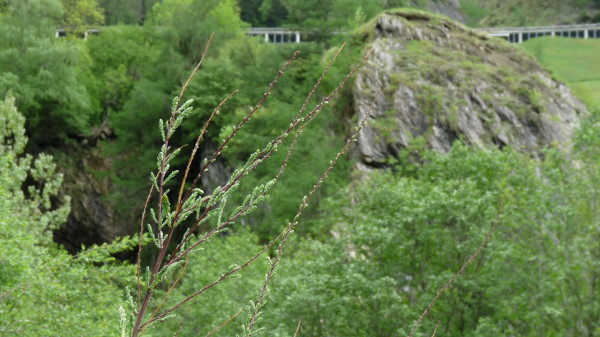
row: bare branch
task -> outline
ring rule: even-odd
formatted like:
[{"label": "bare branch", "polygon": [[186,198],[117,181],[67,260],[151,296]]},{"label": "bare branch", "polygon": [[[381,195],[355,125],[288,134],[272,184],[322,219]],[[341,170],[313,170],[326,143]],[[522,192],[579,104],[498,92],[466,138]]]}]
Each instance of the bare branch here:
[{"label": "bare branch", "polygon": [[199,69],[203,62],[209,49],[215,34],[213,31],[207,43],[203,52],[200,60],[188,78],[182,89],[178,98],[178,101],[177,106],[180,103],[183,96],[189,84]]},{"label": "bare branch", "polygon": [[294,333],[293,337],[297,337],[300,330],[300,329],[302,322],[302,317],[301,317],[298,323],[295,333]]},{"label": "bare branch", "polygon": [[435,336],[437,332],[438,327],[440,323],[440,321],[437,322],[432,335],[431,337],[435,337]]},{"label": "bare branch", "polygon": [[140,223],[139,242],[137,258],[136,275],[137,273],[137,307],[139,311],[141,303],[141,257],[143,249],[143,241],[144,227],[145,217],[147,213],[147,209],[151,199],[154,189],[154,185],[152,184],[146,198]]},{"label": "bare branch", "polygon": [[240,315],[243,310],[243,308],[236,313],[228,319],[223,323],[209,332],[206,336],[207,337],[211,336],[212,335],[219,330],[228,324],[233,320],[239,315]]},{"label": "bare branch", "polygon": [[223,105],[235,94],[239,91],[236,90],[222,100],[220,104],[214,109],[209,118],[205,123],[197,139],[187,164],[180,188],[179,194],[178,196],[176,213],[175,217],[177,217],[181,208],[182,203],[181,202],[183,193],[191,165],[193,160],[207,130],[215,115],[218,114]]}]

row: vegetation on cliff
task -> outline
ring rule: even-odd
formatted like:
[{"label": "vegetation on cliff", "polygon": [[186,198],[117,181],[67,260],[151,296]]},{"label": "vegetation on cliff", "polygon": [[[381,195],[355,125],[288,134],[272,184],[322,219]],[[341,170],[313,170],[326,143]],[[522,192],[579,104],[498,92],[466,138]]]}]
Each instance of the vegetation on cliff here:
[{"label": "vegetation on cliff", "polygon": [[587,109],[569,90],[565,85],[552,79],[549,73],[539,66],[537,62],[516,46],[478,34],[446,19],[414,11],[392,11],[381,15],[370,24],[365,39],[374,49],[372,59],[359,73],[353,94],[353,106],[358,116],[372,114],[376,118],[362,133],[358,146],[362,160],[368,165],[382,165],[388,158],[396,156],[416,138],[440,152],[447,152],[457,138],[478,148],[493,144],[500,147],[508,146],[534,153],[551,144],[567,148],[573,132],[581,118],[588,115]]}]

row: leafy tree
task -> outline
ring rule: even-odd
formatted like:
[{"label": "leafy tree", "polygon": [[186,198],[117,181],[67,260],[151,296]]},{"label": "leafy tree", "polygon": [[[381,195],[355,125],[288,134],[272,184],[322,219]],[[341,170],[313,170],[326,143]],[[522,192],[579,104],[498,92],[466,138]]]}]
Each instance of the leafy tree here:
[{"label": "leafy tree", "polygon": [[155,70],[154,66],[166,44],[151,30],[135,26],[117,26],[104,28],[101,34],[90,39],[85,45],[87,53],[90,57],[91,64],[88,79],[86,83],[95,104],[99,105],[96,109],[100,110],[103,119],[107,118],[112,114],[122,111],[125,103],[130,99],[133,88],[142,78],[151,77]]},{"label": "leafy tree", "polygon": [[71,33],[82,33],[82,31],[87,26],[96,26],[104,23],[104,15],[96,0],[61,0],[64,13],[61,23],[66,30]]},{"label": "leafy tree", "polygon": [[[429,152],[423,164],[410,176],[400,177],[390,173],[376,174],[339,197],[333,198],[322,224],[335,235],[323,243],[310,243],[294,250],[294,256],[280,272],[280,285],[272,291],[277,294],[272,329],[286,331],[294,327],[290,315],[303,316],[307,335],[406,335],[412,324],[440,288],[460,267],[473,252],[488,230],[500,197],[504,199],[504,213],[501,224],[485,252],[442,297],[433,309],[422,330],[430,333],[439,319],[441,331],[450,336],[482,336],[595,335],[599,327],[594,318],[599,312],[590,295],[596,291],[595,277],[598,234],[598,199],[590,196],[598,187],[596,164],[578,168],[567,153],[550,150],[544,163],[511,150],[476,150],[457,144],[447,156]],[[394,310],[397,320],[375,327],[369,317],[387,318],[382,308]],[[581,144],[588,152],[597,145],[593,126]],[[367,287],[385,281],[393,291],[376,295],[377,290]],[[573,156],[591,158],[581,151]],[[348,302],[360,306],[350,310]],[[338,258],[333,252],[342,252]]]},{"label": "leafy tree", "polygon": [[98,2],[105,14],[105,21],[107,25],[126,24],[134,24],[143,25],[151,12],[154,4],[159,2],[161,0],[99,0]]},{"label": "leafy tree", "polygon": [[81,72],[85,65],[85,57],[77,41],[67,41],[54,38],[54,31],[63,13],[59,0],[24,1],[9,1],[7,9],[0,16],[0,94],[4,95],[9,90],[13,91],[20,109],[27,118],[27,129],[34,146],[41,147],[55,145],[69,137],[76,137],[84,133],[94,117],[87,91],[80,81]]},{"label": "leafy tree", "polygon": [[175,33],[171,37],[173,43],[179,53],[186,56],[190,62],[190,67],[199,59],[205,44],[212,33],[216,34],[215,42],[217,46],[232,37],[244,34],[243,30],[247,25],[240,19],[237,1],[231,0],[220,1],[214,0],[164,0],[153,7],[152,23],[172,30]]},{"label": "leafy tree", "polygon": [[[112,246],[97,247],[74,258],[63,249],[52,243],[49,230],[65,221],[69,210],[69,199],[57,205],[57,192],[62,180],[50,156],[41,155],[35,159],[23,154],[26,144],[23,116],[17,112],[14,98],[9,95],[0,105],[0,316],[0,330],[4,335],[43,336],[75,335],[80,336],[114,336],[118,329],[119,320],[118,309],[122,302],[122,289],[131,284],[132,267],[112,263],[108,254],[132,247],[132,240],[123,240]],[[21,191],[24,185],[28,193]]]},{"label": "leafy tree", "polygon": [[241,19],[255,27],[280,27],[287,18],[287,12],[280,0],[241,0],[240,3],[241,15]]},{"label": "leafy tree", "polygon": [[332,241],[322,242],[312,239],[306,239],[293,247],[287,247],[294,252],[285,258],[277,276],[272,283],[271,301],[267,307],[265,323],[270,336],[290,336],[300,318],[302,318],[302,336],[388,336],[407,335],[406,330],[399,329],[412,319],[409,304],[409,299],[398,291],[400,284],[396,279],[377,270],[379,266],[368,261],[358,262],[357,257],[347,254],[349,248],[341,241]]},{"label": "leafy tree", "polygon": [[281,3],[288,13],[287,17],[286,26],[304,31],[309,39],[314,39],[321,42],[327,42],[338,33],[354,29],[386,8],[384,4],[378,1],[344,0],[327,0],[323,1],[311,0],[307,1],[297,0],[281,0]]}]

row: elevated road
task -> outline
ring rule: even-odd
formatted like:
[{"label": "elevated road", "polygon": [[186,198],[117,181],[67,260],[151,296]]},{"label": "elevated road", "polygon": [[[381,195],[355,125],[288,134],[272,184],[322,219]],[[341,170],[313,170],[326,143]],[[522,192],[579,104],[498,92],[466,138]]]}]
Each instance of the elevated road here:
[{"label": "elevated road", "polygon": [[562,37],[587,39],[594,38],[600,39],[600,24],[581,24],[577,25],[565,25],[553,26],[531,27],[486,28],[478,28],[474,30],[491,36],[503,38],[512,43],[522,43],[530,39],[543,36],[557,36]]},{"label": "elevated road", "polygon": [[[482,28],[473,29],[489,36],[502,38],[511,43],[522,43],[530,39],[543,36],[554,36],[571,38],[592,39],[600,39],[600,23],[594,24],[563,25],[553,26],[531,27]],[[303,41],[302,36],[302,32],[279,27],[253,27],[246,30],[247,35],[260,37],[267,43],[299,43]],[[83,39],[87,39],[89,35],[99,34],[103,28],[94,28],[86,30],[82,35]],[[55,32],[55,37],[62,37],[66,36],[66,31],[61,28],[57,28]]]}]

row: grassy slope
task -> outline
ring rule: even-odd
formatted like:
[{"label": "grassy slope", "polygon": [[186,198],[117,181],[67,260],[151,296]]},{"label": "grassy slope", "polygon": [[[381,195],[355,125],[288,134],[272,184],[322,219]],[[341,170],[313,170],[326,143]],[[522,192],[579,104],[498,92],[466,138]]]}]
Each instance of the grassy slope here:
[{"label": "grassy slope", "polygon": [[598,14],[598,9],[593,9],[590,0],[460,0],[461,8],[469,18],[468,25],[474,27],[485,26],[489,27],[498,26],[529,26],[546,25],[569,24],[582,22],[586,16],[592,17]]},{"label": "grassy slope", "polygon": [[535,57],[546,68],[552,71],[555,77],[568,85],[579,98],[592,110],[600,110],[600,62],[598,62],[598,55],[600,55],[600,40],[590,40],[559,38],[548,38],[531,39],[522,46]]}]

